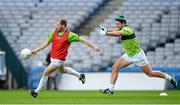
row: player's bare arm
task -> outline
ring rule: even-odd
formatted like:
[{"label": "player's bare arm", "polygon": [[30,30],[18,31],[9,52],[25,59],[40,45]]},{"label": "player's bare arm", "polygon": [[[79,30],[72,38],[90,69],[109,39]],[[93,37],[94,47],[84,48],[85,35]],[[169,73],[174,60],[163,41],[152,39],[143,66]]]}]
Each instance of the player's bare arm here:
[{"label": "player's bare arm", "polygon": [[108,35],[111,36],[118,37],[123,35],[123,33],[116,28],[114,29],[107,29],[104,27],[100,27],[99,33],[101,37],[102,36]]},{"label": "player's bare arm", "polygon": [[114,29],[107,29],[107,32],[118,31],[118,29],[116,28]]},{"label": "player's bare arm", "polygon": [[111,36],[118,37],[123,35],[123,33],[122,32],[117,30],[114,30],[106,33],[108,34],[106,35]]},{"label": "player's bare arm", "polygon": [[100,51],[100,47],[99,49],[98,47],[93,45],[90,41],[84,39],[80,39],[80,43],[81,42],[86,45],[90,47],[96,51],[99,52]]},{"label": "player's bare arm", "polygon": [[32,55],[34,56],[41,50],[47,47],[50,43],[51,42],[45,41],[41,43],[40,46],[35,49],[32,50]]}]

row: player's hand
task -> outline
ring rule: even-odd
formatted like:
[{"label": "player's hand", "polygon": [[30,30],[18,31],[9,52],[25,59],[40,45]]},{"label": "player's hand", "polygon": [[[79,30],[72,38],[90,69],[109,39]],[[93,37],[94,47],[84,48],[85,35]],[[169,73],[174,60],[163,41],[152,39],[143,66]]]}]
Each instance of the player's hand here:
[{"label": "player's hand", "polygon": [[107,35],[107,29],[105,27],[101,27],[100,25],[99,29],[100,27],[99,34],[100,36],[104,36]]},{"label": "player's hand", "polygon": [[96,52],[100,52],[100,48],[98,47],[94,47],[94,49]]},{"label": "player's hand", "polygon": [[34,49],[35,50],[31,50],[32,54],[32,58],[33,57],[38,53],[38,50]]}]

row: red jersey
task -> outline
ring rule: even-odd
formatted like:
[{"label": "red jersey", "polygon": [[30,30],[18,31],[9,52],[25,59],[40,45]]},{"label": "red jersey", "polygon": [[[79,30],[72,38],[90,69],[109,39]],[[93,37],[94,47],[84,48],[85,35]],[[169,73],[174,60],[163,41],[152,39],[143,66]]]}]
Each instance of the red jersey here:
[{"label": "red jersey", "polygon": [[69,30],[65,30],[64,34],[60,36],[59,37],[58,32],[56,29],[53,35],[52,45],[51,54],[51,58],[60,60],[65,61],[66,59],[67,53],[68,55],[68,51],[70,44],[68,42],[68,38],[70,31]]}]

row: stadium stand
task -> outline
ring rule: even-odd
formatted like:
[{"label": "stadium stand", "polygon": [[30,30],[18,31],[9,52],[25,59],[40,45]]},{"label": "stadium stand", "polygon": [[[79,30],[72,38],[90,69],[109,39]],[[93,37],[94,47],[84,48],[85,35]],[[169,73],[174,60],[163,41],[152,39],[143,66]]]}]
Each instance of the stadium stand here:
[{"label": "stadium stand", "polygon": [[[114,18],[122,14],[127,18],[128,22],[131,26],[135,28],[135,32],[143,48],[147,53],[150,63],[155,67],[178,67],[180,66],[179,62],[179,58],[180,52],[178,51],[180,43],[179,42],[180,32],[178,29],[180,25],[179,22],[180,11],[179,10],[180,2],[177,0],[147,0],[149,1],[142,0],[138,0],[134,3],[133,0],[125,0],[120,8],[114,11],[108,18],[104,20],[105,21],[99,25],[107,27],[115,27],[114,22]],[[123,53],[120,43],[120,39],[116,38],[102,37],[98,37],[97,26],[90,34],[87,38],[93,41],[103,49],[104,55],[101,57],[89,51],[83,50],[83,52],[79,53],[70,52],[69,57],[68,63],[73,64],[75,68],[80,68],[83,70],[87,70],[87,68],[91,70],[98,71],[102,68],[109,66],[111,66],[114,61],[118,57]],[[77,49],[78,44],[72,47],[72,51],[77,50],[77,52],[81,52],[84,47]],[[84,68],[82,67],[82,63],[86,67]],[[76,61],[76,64],[72,63]],[[80,58],[79,56],[84,56]],[[91,58],[89,60],[86,58]]]},{"label": "stadium stand", "polygon": [[[34,48],[47,37],[48,33],[56,26],[57,19],[64,18],[68,20],[70,29],[73,30],[80,26],[82,22],[87,21],[86,19],[105,1],[101,0],[71,0],[71,3],[67,0],[61,0],[61,2],[58,0],[1,0],[0,7],[0,23],[1,30],[4,34],[11,45],[17,56],[19,56],[20,50],[27,47],[31,49]],[[179,49],[180,45],[180,33],[179,29],[180,23],[180,0],[136,0],[136,2],[133,0],[124,0],[123,4],[119,6],[117,10],[114,10],[112,14],[100,24],[100,26],[109,27],[115,27],[114,22],[114,18],[119,15],[123,14],[127,18],[128,22],[131,26],[135,28],[135,32],[153,67],[180,67],[179,61],[180,59],[180,53]],[[113,62],[123,53],[119,38],[109,38],[108,36],[102,37],[98,36],[97,27],[96,27],[91,31],[89,36],[82,36],[85,38],[90,40],[98,45],[103,51],[103,55],[99,55],[91,50],[86,48],[82,45],[77,43],[72,45],[66,63],[69,66],[71,66],[80,71],[99,71],[106,70],[106,68],[112,66]],[[36,57],[32,60],[27,62],[22,62],[26,66],[32,64],[31,66],[35,66],[39,62],[43,61],[49,49],[47,49],[42,52]]]},{"label": "stadium stand", "polygon": [[[73,30],[89,17],[89,15],[94,13],[93,12],[105,1],[103,0],[71,0],[71,3],[67,0],[29,0],[23,1],[25,0],[0,0],[0,30],[3,34],[5,38],[8,42],[10,46],[10,47],[7,48],[12,48],[12,53],[14,53],[18,57],[19,61],[15,62],[13,67],[12,62],[16,61],[18,59],[10,58],[14,60],[10,61],[9,62],[10,59],[7,60],[11,66],[8,65],[10,69],[7,70],[13,69],[11,71],[14,77],[18,83],[19,87],[26,87],[26,85],[27,75],[22,73],[29,73],[29,76],[31,76],[28,70],[38,66],[39,62],[45,61],[45,57],[48,52],[49,52],[49,48],[45,49],[44,51],[39,54],[39,56],[35,57],[31,60],[21,60],[20,55],[20,51],[24,48],[28,48],[32,49],[34,48],[44,40],[45,40],[50,31],[55,28],[56,25],[59,19],[63,18],[67,20],[70,29]],[[20,60],[21,61],[23,65],[27,70],[28,71],[24,72],[22,67],[18,65]],[[38,74],[38,77],[33,77],[38,80],[39,76]],[[6,44],[1,42],[0,46],[1,45]],[[18,70],[14,67],[20,67]],[[9,54],[11,50],[8,50]],[[21,71],[21,73],[18,72]]]},{"label": "stadium stand", "polygon": [[[26,47],[33,48],[42,41],[55,26],[58,18],[66,18],[69,22],[69,26],[72,31],[76,27],[88,17],[90,13],[98,7],[103,1],[101,0],[93,0],[89,1],[85,0],[78,2],[78,0],[73,0],[69,4],[67,0],[63,0],[60,2],[57,0],[29,0],[25,1],[21,0],[2,0],[1,7],[1,28],[10,44],[12,45],[15,51],[17,56],[19,56],[19,52],[21,49]],[[135,3],[131,0],[127,0],[122,3],[124,4],[118,8],[120,9],[114,11],[101,25],[107,27],[114,27],[114,18],[120,14],[122,14],[126,16],[128,20],[128,24],[132,25],[136,29],[135,31],[139,39],[149,58],[151,63],[155,66],[180,66],[178,62],[179,56],[178,47],[180,43],[176,37],[179,37],[179,33],[180,33],[178,29],[179,25],[179,8],[180,2],[177,0],[151,0],[144,2],[141,0],[137,0]],[[102,57],[93,53],[90,53],[90,48],[82,52],[80,51],[85,48],[79,44],[72,46],[73,53],[72,50],[69,55],[69,59],[67,62],[68,65],[72,65],[76,68],[84,70],[92,70],[97,71],[101,68],[111,65],[118,56],[123,53],[120,49],[119,38],[97,37],[97,30],[91,32],[90,36],[85,38],[92,40],[101,47],[102,47],[104,55]],[[36,64],[44,59],[46,52],[50,49],[47,49],[37,57],[36,57],[32,64]],[[170,60],[174,58],[178,59],[172,62]],[[78,48],[75,46],[81,46]],[[76,6],[76,8],[73,7]],[[76,13],[76,15],[73,14]]]},{"label": "stadium stand", "polygon": [[[83,22],[93,11],[97,9],[98,5],[99,5],[104,1],[102,0],[90,0],[92,1],[84,0],[71,0],[71,3],[67,0],[60,0],[62,1],[56,0],[25,0],[27,1],[21,0],[1,0],[0,7],[0,14],[1,18],[0,22],[1,26],[1,30],[6,37],[8,41],[12,47],[18,57],[21,54],[18,52],[24,48],[30,48],[30,49],[34,48],[44,40],[47,36],[50,31],[56,26],[58,19],[64,18],[68,21],[70,29],[73,30]],[[23,62],[24,65],[27,66],[32,63],[31,67],[38,63],[36,62],[43,61],[49,49],[46,49],[45,51],[40,54],[40,56],[36,57],[33,61]]]}]

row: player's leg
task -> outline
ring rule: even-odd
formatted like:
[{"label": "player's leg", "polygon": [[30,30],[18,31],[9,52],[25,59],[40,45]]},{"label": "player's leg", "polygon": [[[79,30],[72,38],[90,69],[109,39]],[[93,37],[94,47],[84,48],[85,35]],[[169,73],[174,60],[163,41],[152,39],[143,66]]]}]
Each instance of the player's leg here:
[{"label": "player's leg", "polygon": [[108,88],[104,90],[100,89],[101,92],[107,94],[113,94],[114,88],[114,86],[118,77],[119,70],[124,67],[132,63],[130,62],[123,57],[120,57],[114,64],[112,67],[111,80],[111,82]]},{"label": "player's leg", "polygon": [[164,78],[168,80],[172,83],[175,88],[176,88],[176,81],[174,75],[170,75],[157,70],[153,70],[150,65],[149,63],[141,67],[147,76],[148,74],[149,77],[153,77]]},{"label": "player's leg", "polygon": [[31,96],[36,97],[37,95],[43,87],[47,82],[48,78],[48,75],[54,71],[59,67],[55,65],[56,64],[50,63],[46,68],[42,75],[41,79],[37,88],[34,92],[34,90],[29,90],[30,95],[33,95]]},{"label": "player's leg", "polygon": [[46,83],[48,79],[48,75],[53,72],[58,68],[55,64],[51,63],[47,66],[47,67],[43,73],[42,77],[38,86],[36,90],[34,91],[38,93]]},{"label": "player's leg", "polygon": [[79,78],[80,81],[84,84],[86,79],[85,78],[85,74],[82,74],[78,72],[70,67],[65,67],[63,64],[60,68],[60,71],[66,73],[76,76],[78,78]]},{"label": "player's leg", "polygon": [[133,62],[134,64],[142,68],[146,75],[150,76],[148,77],[153,77],[164,78],[170,81],[174,86],[175,88],[176,86],[176,81],[174,77],[175,76],[172,76],[157,70],[153,70],[150,65],[145,54],[143,50],[141,51],[133,57],[132,56]]},{"label": "player's leg", "polygon": [[118,77],[119,70],[124,67],[130,64],[131,64],[131,63],[122,57],[120,57],[114,64],[112,67],[111,81],[111,84],[114,85],[115,85],[116,81]]}]

